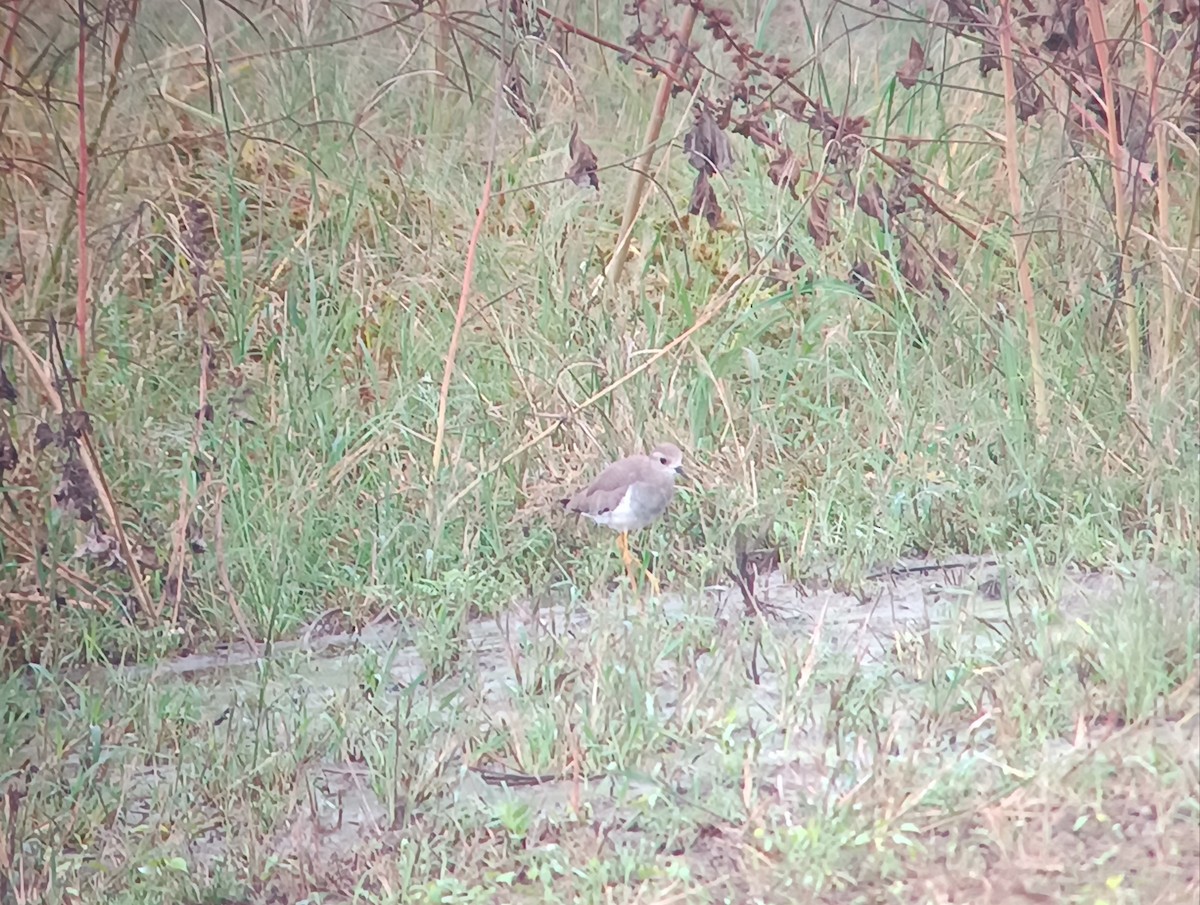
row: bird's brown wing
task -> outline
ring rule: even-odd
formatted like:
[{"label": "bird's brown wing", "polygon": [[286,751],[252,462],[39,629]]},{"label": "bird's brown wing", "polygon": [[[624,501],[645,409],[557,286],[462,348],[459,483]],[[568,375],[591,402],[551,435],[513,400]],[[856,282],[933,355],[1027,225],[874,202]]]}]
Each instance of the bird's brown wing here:
[{"label": "bird's brown wing", "polygon": [[633,460],[623,460],[610,465],[589,485],[564,502],[564,507],[569,511],[594,515],[600,515],[613,509],[620,504],[627,491],[632,477]]}]

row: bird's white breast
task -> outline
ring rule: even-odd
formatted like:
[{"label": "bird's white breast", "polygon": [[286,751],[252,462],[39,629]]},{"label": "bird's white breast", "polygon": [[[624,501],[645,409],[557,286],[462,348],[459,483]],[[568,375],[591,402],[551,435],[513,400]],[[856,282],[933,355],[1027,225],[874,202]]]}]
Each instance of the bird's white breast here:
[{"label": "bird's white breast", "polygon": [[594,522],[617,531],[630,531],[644,526],[644,520],[636,513],[631,501],[632,493],[628,489],[617,506],[602,514],[582,513]]}]

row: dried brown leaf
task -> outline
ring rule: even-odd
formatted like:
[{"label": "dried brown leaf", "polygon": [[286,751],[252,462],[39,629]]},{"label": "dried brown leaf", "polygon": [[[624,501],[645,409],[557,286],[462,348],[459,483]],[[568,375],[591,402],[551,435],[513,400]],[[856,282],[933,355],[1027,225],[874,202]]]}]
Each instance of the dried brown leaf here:
[{"label": "dried brown leaf", "polygon": [[578,124],[573,124],[569,140],[568,148],[571,160],[570,165],[566,173],[567,178],[580,187],[591,185],[594,189],[599,190],[600,186],[597,169],[598,163],[596,156],[590,147],[578,137]]},{"label": "dried brown leaf", "polygon": [[72,452],[64,465],[60,479],[53,493],[56,507],[71,514],[84,521],[91,521],[95,516],[98,499],[94,485],[86,467],[76,453]]},{"label": "dried brown leaf", "polygon": [[859,208],[868,216],[878,221],[881,225],[885,225],[885,215],[888,211],[888,204],[882,189],[876,180],[871,179],[863,190],[858,196],[857,203]]},{"label": "dried brown leaf", "polygon": [[90,432],[91,428],[90,417],[86,411],[80,410],[63,413],[62,420],[63,427],[62,433],[65,438],[77,439],[84,434]]},{"label": "dried brown leaf", "polygon": [[796,190],[802,171],[800,161],[788,147],[781,147],[778,156],[769,164],[768,175],[772,182],[782,188],[786,188],[794,199],[798,198]]},{"label": "dried brown leaf", "polygon": [[116,568],[123,565],[124,561],[121,555],[119,542],[112,536],[103,532],[96,521],[92,521],[86,536],[73,553],[73,558],[94,560],[104,568]]},{"label": "dried brown leaf", "polygon": [[874,291],[876,284],[875,276],[871,268],[866,262],[859,260],[853,266],[849,275],[849,282],[861,296],[869,301],[875,301],[876,297]]},{"label": "dried brown leaf", "polygon": [[912,288],[918,292],[924,292],[928,287],[929,283],[927,274],[916,242],[906,236],[901,239],[901,250],[899,262],[899,271]]},{"label": "dried brown leaf", "polygon": [[944,302],[949,297],[954,275],[958,264],[958,254],[955,250],[948,248],[938,248],[935,253],[936,262],[938,266],[934,267],[932,273],[932,282],[941,295]]},{"label": "dried brown leaf", "polygon": [[0,366],[0,400],[11,402],[16,402],[18,398],[17,392],[15,387],[11,382],[5,370]]},{"label": "dried brown leaf", "polygon": [[1031,72],[1022,63],[1015,63],[1013,72],[1017,91],[1017,115],[1020,120],[1024,121],[1037,114],[1044,108],[1044,95]]},{"label": "dried brown leaf", "polygon": [[865,117],[837,116],[824,107],[818,104],[814,108],[808,119],[810,127],[819,132],[826,147],[831,162],[839,162],[855,156],[861,148],[863,134],[868,121]]},{"label": "dried brown leaf", "polygon": [[694,111],[695,121],[684,140],[684,150],[688,155],[689,163],[702,174],[710,175],[727,170],[732,164],[732,156],[728,137],[720,128],[716,121],[705,106],[697,106]]},{"label": "dried brown leaf", "polygon": [[804,259],[793,247],[789,237],[785,236],[770,258],[770,276],[774,282],[789,284],[795,283],[797,275],[807,267]]},{"label": "dried brown leaf", "polygon": [[15,468],[19,460],[18,452],[11,438],[8,426],[5,422],[0,421],[0,480],[5,471]]},{"label": "dried brown leaf", "polygon": [[904,211],[910,198],[917,198],[921,197],[915,186],[914,171],[908,158],[900,157],[895,160],[895,175],[887,195],[887,209],[895,215]]},{"label": "dried brown leaf", "polygon": [[689,206],[689,213],[695,215],[703,215],[712,229],[718,229],[722,221],[723,214],[706,172],[700,171],[697,175]]},{"label": "dried brown leaf", "polygon": [[988,24],[984,13],[976,9],[969,0],[945,0],[948,13],[948,28],[957,35],[961,36],[968,32],[977,32]]},{"label": "dried brown leaf", "polygon": [[1084,8],[1081,0],[1068,0],[1053,4],[1046,35],[1042,43],[1043,48],[1052,53],[1062,53],[1078,49],[1080,36],[1084,33],[1080,30],[1079,15]]},{"label": "dried brown leaf", "polygon": [[203,528],[194,514],[188,521],[186,526],[185,533],[186,538],[189,548],[194,555],[201,555],[207,551],[207,543],[204,536]]},{"label": "dried brown leaf", "polygon": [[818,248],[823,248],[828,244],[831,238],[831,232],[828,221],[829,200],[825,197],[817,196],[811,201],[810,213],[807,226],[808,233]]},{"label": "dried brown leaf", "polygon": [[1200,19],[1200,0],[1170,0],[1165,5],[1168,16],[1175,23],[1181,25],[1197,23]]},{"label": "dried brown leaf", "polygon": [[34,442],[35,451],[39,453],[48,447],[59,442],[58,434],[48,423],[42,422],[35,427]]},{"label": "dried brown leaf", "polygon": [[932,68],[926,64],[925,53],[923,47],[914,37],[910,42],[910,46],[907,58],[896,72],[897,79],[903,87],[910,89],[916,84],[922,72]]},{"label": "dried brown leaf", "polygon": [[197,274],[207,273],[212,262],[217,244],[213,229],[212,216],[203,202],[195,198],[190,198],[183,204],[181,220],[181,237],[185,252]]},{"label": "dried brown leaf", "polygon": [[535,16],[532,22],[526,12],[526,3],[522,0],[510,0],[508,7],[515,30],[522,34],[536,33],[539,27],[539,23]]},{"label": "dried brown leaf", "polygon": [[1002,67],[998,45],[989,41],[985,41],[983,45],[984,51],[980,56],[978,65],[981,76],[985,77],[992,71],[1000,71]]},{"label": "dried brown leaf", "polygon": [[526,79],[515,64],[509,64],[506,71],[503,90],[505,100],[510,109],[520,118],[531,131],[537,131],[539,127],[538,119],[532,107],[527,98],[525,87]]},{"label": "dried brown leaf", "polygon": [[1147,98],[1140,92],[1128,91],[1121,106],[1122,114],[1120,121],[1123,138],[1122,145],[1135,157],[1143,161],[1154,155],[1149,146],[1152,135],[1151,117]]}]

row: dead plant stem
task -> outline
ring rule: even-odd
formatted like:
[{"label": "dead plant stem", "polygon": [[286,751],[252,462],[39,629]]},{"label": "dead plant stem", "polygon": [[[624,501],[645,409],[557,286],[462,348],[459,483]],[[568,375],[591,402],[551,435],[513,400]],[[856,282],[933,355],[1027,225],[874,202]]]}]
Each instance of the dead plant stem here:
[{"label": "dead plant stem", "polygon": [[1041,342],[1036,302],[1030,269],[1029,255],[1031,244],[1030,234],[1023,228],[1016,121],[1017,95],[1014,70],[1011,10],[1010,0],[1003,0],[999,33],[1005,95],[1005,164],[1007,172],[1018,283],[1025,307],[1027,340],[1031,365],[1036,425],[1040,435],[1046,435],[1050,426],[1050,417],[1041,351]]},{"label": "dead plant stem", "polygon": [[676,73],[687,53],[691,34],[697,15],[695,6],[688,6],[677,34],[676,42],[666,74],[660,81],[658,92],[642,144],[643,150],[632,169],[617,243],[605,274],[605,282],[611,286],[619,280],[628,257],[634,223],[640,208],[641,198],[651,165],[651,160],[658,141],[672,89],[676,83]]},{"label": "dead plant stem", "polygon": [[79,35],[76,79],[78,142],[78,168],[76,194],[77,257],[77,287],[75,320],[77,335],[78,363],[81,396],[86,398],[87,342],[89,271],[87,228],[87,202],[89,178],[89,154],[86,121],[86,104],[85,71],[87,40],[87,16],[84,0],[77,0],[77,10]]},{"label": "dead plant stem", "polygon": [[1155,148],[1158,177],[1155,187],[1157,196],[1158,238],[1157,250],[1161,276],[1160,286],[1161,306],[1158,316],[1150,319],[1151,326],[1157,325],[1157,343],[1153,353],[1153,368],[1159,391],[1164,395],[1168,393],[1175,363],[1176,294],[1170,270],[1168,251],[1171,236],[1169,159],[1165,124],[1161,120],[1160,107],[1159,74],[1162,64],[1152,25],[1151,13],[1146,0],[1136,0],[1141,27],[1150,120]]},{"label": "dead plant stem", "polygon": [[450,384],[454,371],[455,361],[472,284],[472,276],[477,247],[484,223],[490,198],[493,175],[493,158],[496,145],[500,99],[503,92],[502,84],[505,67],[502,59],[498,64],[493,96],[485,178],[474,224],[468,240],[463,273],[462,285],[453,328],[446,355],[440,389],[429,484],[432,493],[437,486],[437,478],[444,442],[446,413]]},{"label": "dead plant stem", "polygon": [[[80,457],[85,466],[125,561],[134,592],[144,613],[154,612],[153,602],[146,588],[140,568],[120,519],[115,500],[105,479],[89,433],[84,431],[79,439]],[[65,410],[63,399],[55,385],[48,363],[32,349],[4,302],[0,298],[0,318],[11,339],[37,378],[45,398],[56,415],[62,415]]]},{"label": "dead plant stem", "polygon": [[1102,83],[1107,140],[1112,174],[1116,248],[1119,261],[1120,283],[1117,296],[1122,304],[1126,327],[1127,352],[1129,363],[1129,394],[1131,403],[1137,404],[1140,399],[1141,344],[1138,313],[1136,303],[1131,294],[1131,279],[1128,249],[1129,215],[1126,188],[1126,171],[1121,162],[1127,158],[1127,150],[1122,147],[1117,114],[1117,102],[1113,82],[1106,24],[1099,0],[1086,0],[1087,17]]}]

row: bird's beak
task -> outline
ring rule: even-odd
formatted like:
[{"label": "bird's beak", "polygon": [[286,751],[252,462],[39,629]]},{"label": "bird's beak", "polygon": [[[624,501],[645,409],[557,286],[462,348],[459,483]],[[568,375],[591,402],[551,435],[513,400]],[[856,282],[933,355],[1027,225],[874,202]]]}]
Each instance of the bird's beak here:
[{"label": "bird's beak", "polygon": [[677,476],[686,478],[687,476],[681,463],[680,465],[676,466],[674,470]]}]

